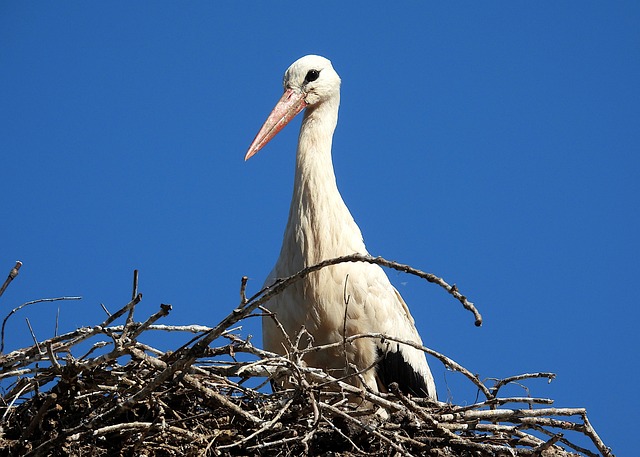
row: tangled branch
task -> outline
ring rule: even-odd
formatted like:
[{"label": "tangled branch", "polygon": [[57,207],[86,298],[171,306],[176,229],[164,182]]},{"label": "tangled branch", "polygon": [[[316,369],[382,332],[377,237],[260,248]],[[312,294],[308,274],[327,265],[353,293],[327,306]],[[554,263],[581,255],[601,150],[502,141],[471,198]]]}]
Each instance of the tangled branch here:
[{"label": "tangled branch", "polygon": [[[393,384],[387,394],[363,390],[320,369],[307,366],[302,360],[308,351],[328,351],[333,345],[298,348],[294,341],[287,356],[266,352],[239,335],[236,325],[249,316],[268,315],[261,307],[274,295],[314,271],[342,262],[365,261],[415,274],[446,289],[481,321],[479,312],[457,289],[436,277],[407,266],[368,256],[347,256],[310,267],[263,290],[249,299],[245,296],[246,278],[241,283],[240,304],[216,326],[157,324],[171,312],[171,305],[160,305],[157,311],[138,323],[133,314],[142,297],[134,280],[133,299],[98,325],[82,328],[38,342],[33,346],[0,355],[0,385],[4,388],[0,406],[0,455],[102,455],[109,453],[160,455],[320,455],[330,453],[345,455],[424,455],[430,451],[442,456],[529,456],[613,456],[592,427],[583,408],[556,408],[547,398],[499,396],[504,385],[539,377],[554,378],[552,373],[530,373],[499,380],[484,381],[450,358],[429,348],[386,335],[370,333],[351,336],[341,345],[360,338],[383,338],[416,347],[468,379],[485,398],[473,404],[461,406],[406,396]],[[153,332],[177,332],[189,340],[182,347],[168,352],[142,341]],[[287,378],[286,388],[272,392],[264,387],[270,380]],[[579,437],[587,437],[592,446],[588,449],[577,444]]]}]

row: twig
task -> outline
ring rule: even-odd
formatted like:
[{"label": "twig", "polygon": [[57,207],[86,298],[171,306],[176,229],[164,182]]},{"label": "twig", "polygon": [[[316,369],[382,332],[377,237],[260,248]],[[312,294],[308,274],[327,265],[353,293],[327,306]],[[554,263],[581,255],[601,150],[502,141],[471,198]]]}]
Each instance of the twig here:
[{"label": "twig", "polygon": [[28,318],[25,318],[27,325],[35,345],[37,349],[38,353],[42,353],[42,352],[38,343],[38,342],[37,338],[35,334]]},{"label": "twig", "polygon": [[160,304],[160,310],[151,316],[143,323],[129,336],[133,339],[137,338],[140,334],[146,330],[155,322],[159,319],[168,315],[172,309],[172,306],[169,304]]},{"label": "twig", "polygon": [[463,406],[456,406],[453,408],[453,412],[457,413],[469,410],[478,409],[489,406],[503,405],[510,403],[528,403],[529,405],[538,404],[542,404],[549,405],[554,403],[553,399],[526,397],[508,397],[506,398],[492,398],[485,401]]},{"label": "twig", "polygon": [[[371,338],[392,341],[413,347],[426,353],[436,358],[452,370],[460,372],[477,386],[489,400],[494,397],[490,391],[481,381],[478,376],[472,373],[461,365],[448,357],[438,352],[424,346],[411,341],[395,337],[380,333],[363,333],[349,336],[343,340],[346,342],[351,342],[357,339],[366,338]],[[341,342],[331,343],[319,346],[314,346],[304,350],[301,352],[314,352],[328,349],[344,344]]]},{"label": "twig", "polygon": [[6,396],[5,399],[8,398],[12,398],[10,403],[6,406],[5,412],[3,413],[2,420],[4,422],[12,410],[15,403],[25,390],[29,387],[26,383],[20,390],[17,394],[12,397]]},{"label": "twig", "polygon": [[62,369],[53,351],[53,349],[51,343],[46,343],[45,345],[47,353],[48,356],[54,370],[55,370],[56,374],[60,374],[62,371]]},{"label": "twig", "polygon": [[[259,423],[263,422],[254,416],[239,408],[225,397],[207,388],[197,379],[184,373],[183,377],[184,381],[201,392],[205,399],[210,399],[216,402],[217,405],[221,405],[228,408],[253,423]],[[153,365],[158,369],[166,369],[167,365],[165,362],[152,358],[148,357],[141,351],[132,348],[128,350],[137,357],[145,360],[149,363]],[[105,415],[114,413],[120,410],[115,410],[113,411],[108,411]],[[133,402],[129,399],[123,403],[132,404]],[[144,389],[149,389],[148,384]],[[147,396],[143,392],[142,397]]]},{"label": "twig", "polygon": [[285,350],[293,350],[294,346],[288,334],[284,328],[282,324],[275,314],[263,306],[257,307],[268,317],[272,319],[278,329],[286,344]]},{"label": "twig", "polygon": [[273,284],[264,288],[248,300],[248,304],[254,301],[258,301],[260,305],[264,304],[268,299],[282,291],[292,283],[304,278],[310,274],[323,268],[341,263],[350,262],[363,262],[380,265],[420,277],[443,288],[461,303],[463,307],[473,313],[476,326],[482,326],[482,317],[473,303],[460,293],[456,285],[451,286],[447,282],[433,274],[416,269],[407,265],[387,260],[381,257],[373,257],[369,255],[356,254],[352,254],[322,261],[315,265],[305,268],[297,273],[286,278],[279,279]]},{"label": "twig", "polygon": [[539,378],[547,378],[549,383],[556,378],[556,374],[547,372],[540,372],[538,373],[526,373],[501,379],[496,382],[490,389],[493,395],[497,395],[498,390],[505,385],[514,382],[526,379]]},{"label": "twig", "polygon": [[136,297],[133,298],[130,302],[115,313],[114,314],[110,314],[108,318],[99,326],[103,328],[109,326],[110,324],[139,303],[142,299],[142,294],[139,293]]},{"label": "twig", "polygon": [[241,279],[240,296],[240,305],[243,306],[247,303],[246,290],[247,283],[248,281],[248,277],[244,275]]},{"label": "twig", "polygon": [[[135,304],[128,308],[128,313],[123,331],[120,340],[121,342],[128,337],[129,330],[133,323],[133,319],[135,307]],[[138,296],[140,296],[140,300],[137,300],[139,302],[142,298],[142,294],[138,294],[138,270],[134,270],[133,275],[132,301],[136,301]]]},{"label": "twig", "polygon": [[22,436],[22,440],[28,440],[34,431],[37,426],[41,425],[43,417],[47,413],[50,406],[57,400],[57,395],[54,393],[52,393],[46,397],[43,403],[34,417],[28,427],[24,432]]},{"label": "twig", "polygon": [[259,429],[242,439],[238,441],[228,445],[219,446],[218,449],[227,449],[232,447],[236,447],[248,441],[269,429],[273,428],[274,424],[278,422],[282,416],[289,408],[293,402],[293,399],[289,399],[272,420],[265,423]]},{"label": "twig", "polygon": [[133,278],[132,295],[131,300],[135,299],[138,294],[138,271],[136,268],[133,273]]},{"label": "twig", "polygon": [[467,411],[460,413],[445,413],[436,417],[436,420],[445,421],[465,420],[463,421],[478,420],[494,421],[505,420],[518,419],[530,417],[557,416],[582,416],[586,411],[582,408],[544,408],[540,409],[504,409],[482,410]]},{"label": "twig", "polygon": [[552,447],[559,439],[563,437],[563,433],[559,433],[554,435],[547,441],[542,443],[534,448],[533,451],[534,455],[542,455],[543,451],[544,451]]},{"label": "twig", "polygon": [[608,457],[613,457],[613,453],[612,453],[610,448],[606,446],[594,429],[591,424],[587,417],[585,409],[581,415],[583,420],[586,434],[590,437],[592,441],[596,446],[603,456]]},{"label": "twig", "polygon": [[318,402],[321,409],[328,411],[344,419],[369,433],[373,434],[395,450],[405,456],[412,456],[409,452],[371,426],[366,424],[341,410],[333,406],[323,402]]},{"label": "twig", "polygon": [[[347,289],[349,274],[346,274],[344,283],[343,294],[344,311],[343,315],[342,336],[342,350],[344,358],[344,363],[343,361],[345,367],[349,366],[346,335],[347,337],[347,320],[349,308],[350,295],[347,294]],[[363,387],[367,383],[362,383]]]},{"label": "twig", "polygon": [[111,316],[111,314],[108,310],[105,305],[101,303],[100,305],[103,310],[107,316]]},{"label": "twig", "polygon": [[62,300],[79,300],[83,297],[72,296],[66,297],[48,298],[35,300],[24,303],[13,309],[9,313],[4,319],[2,325],[0,339],[0,353],[4,353],[4,343],[5,327],[8,319],[15,313],[21,309],[27,306],[38,303],[45,302],[50,302]]},{"label": "twig", "polygon": [[4,282],[2,286],[0,288],[0,295],[1,297],[8,286],[19,273],[20,267],[22,266],[22,262],[17,260],[15,266],[11,269],[7,278]]},{"label": "twig", "polygon": [[323,420],[336,432],[342,437],[349,442],[352,447],[359,453],[363,455],[366,453],[352,441],[350,437],[349,437],[344,433],[329,420],[328,421],[325,417]]},{"label": "twig", "polygon": [[56,314],[55,323],[54,336],[58,336],[59,323],[60,309],[60,305],[59,307],[58,305]]}]

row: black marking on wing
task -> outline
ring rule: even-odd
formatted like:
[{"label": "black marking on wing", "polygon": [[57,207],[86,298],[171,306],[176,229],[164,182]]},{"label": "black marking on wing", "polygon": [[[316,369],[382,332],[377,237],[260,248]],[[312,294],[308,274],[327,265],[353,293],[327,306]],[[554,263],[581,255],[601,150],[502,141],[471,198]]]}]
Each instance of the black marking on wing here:
[{"label": "black marking on wing", "polygon": [[430,395],[424,378],[417,372],[413,368],[404,358],[399,349],[399,344],[390,343],[385,350],[378,346],[378,362],[376,366],[376,373],[386,389],[391,383],[396,382],[403,393],[421,397],[429,397]]}]

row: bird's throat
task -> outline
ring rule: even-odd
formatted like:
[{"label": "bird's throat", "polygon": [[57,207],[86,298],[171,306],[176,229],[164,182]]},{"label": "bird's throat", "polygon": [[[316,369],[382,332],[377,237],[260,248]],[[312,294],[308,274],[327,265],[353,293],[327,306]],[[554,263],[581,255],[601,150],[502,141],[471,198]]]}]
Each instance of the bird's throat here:
[{"label": "bird's throat", "polygon": [[361,233],[338,190],[332,162],[332,141],[337,119],[337,106],[328,106],[324,104],[311,111],[305,112],[300,133],[296,162],[294,188],[287,227],[285,231],[281,256],[285,255],[295,271],[288,272],[292,274],[300,269],[316,264],[323,260],[357,252],[366,253]]}]

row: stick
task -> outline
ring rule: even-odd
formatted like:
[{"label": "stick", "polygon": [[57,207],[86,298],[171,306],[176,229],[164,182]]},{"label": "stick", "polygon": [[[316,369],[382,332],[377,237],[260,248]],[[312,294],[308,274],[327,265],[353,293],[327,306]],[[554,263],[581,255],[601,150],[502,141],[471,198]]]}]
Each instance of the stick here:
[{"label": "stick", "polygon": [[0,288],[0,295],[1,297],[8,286],[19,273],[19,270],[22,265],[22,261],[17,261],[14,267],[11,269],[7,278],[3,284]]},{"label": "stick", "polygon": [[5,327],[8,319],[15,313],[21,309],[27,306],[38,303],[45,302],[50,302],[62,300],[79,300],[83,297],[73,296],[68,297],[47,298],[35,300],[24,303],[13,309],[11,311],[4,319],[2,325],[0,335],[0,355],[4,350],[4,343]]}]

